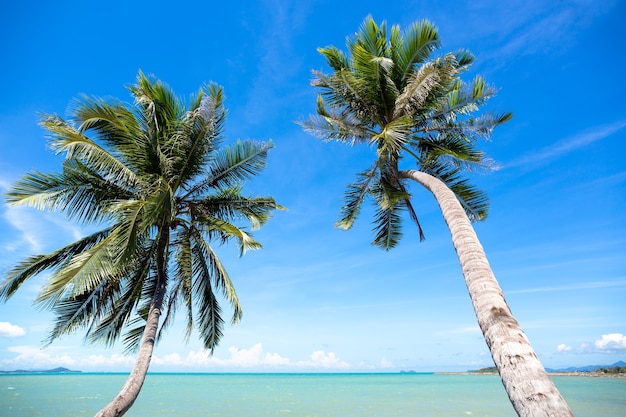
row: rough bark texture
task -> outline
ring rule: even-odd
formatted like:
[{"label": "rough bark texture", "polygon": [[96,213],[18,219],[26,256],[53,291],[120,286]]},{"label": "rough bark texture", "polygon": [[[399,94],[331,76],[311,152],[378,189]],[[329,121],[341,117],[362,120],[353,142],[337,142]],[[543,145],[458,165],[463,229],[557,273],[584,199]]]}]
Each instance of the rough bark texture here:
[{"label": "rough bark texture", "polygon": [[161,237],[157,251],[157,264],[158,282],[153,301],[150,307],[147,320],[136,361],[133,368],[122,389],[112,401],[95,415],[95,417],[121,417],[131,408],[138,396],[144,382],[150,364],[155,342],[164,298],[166,290],[165,267],[165,257],[166,243],[170,237],[166,231]]},{"label": "rough bark texture", "polygon": [[452,236],[453,243],[458,256],[478,321],[506,391],[515,410],[520,417],[572,417],[573,413],[553,383],[531,346],[529,341],[511,312],[506,302],[502,291],[492,271],[480,242],[462,206],[452,191],[442,182],[436,178],[422,172],[411,170],[400,172],[402,177],[415,180],[433,193],[441,209]]}]

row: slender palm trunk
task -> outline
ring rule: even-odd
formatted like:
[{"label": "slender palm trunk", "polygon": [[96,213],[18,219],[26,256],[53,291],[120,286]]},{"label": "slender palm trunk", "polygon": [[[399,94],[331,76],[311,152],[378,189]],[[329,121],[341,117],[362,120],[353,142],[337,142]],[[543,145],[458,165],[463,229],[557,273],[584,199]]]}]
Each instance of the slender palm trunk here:
[{"label": "slender palm trunk", "polygon": [[441,209],[452,236],[453,243],[458,256],[478,321],[506,391],[515,410],[520,417],[572,417],[573,413],[551,380],[532,348],[529,341],[509,309],[501,289],[491,269],[483,249],[471,224],[463,208],[452,191],[441,180],[422,172],[411,170],[399,173],[401,177],[415,180],[433,193]]},{"label": "slender palm trunk", "polygon": [[166,243],[169,238],[168,233],[166,232],[160,237],[157,249],[157,257],[156,262],[157,266],[158,282],[154,297],[150,307],[139,350],[134,366],[124,386],[113,400],[96,414],[95,417],[121,417],[131,408],[138,396],[144,382],[150,364],[156,338],[164,298],[166,291],[165,266],[165,259]]}]

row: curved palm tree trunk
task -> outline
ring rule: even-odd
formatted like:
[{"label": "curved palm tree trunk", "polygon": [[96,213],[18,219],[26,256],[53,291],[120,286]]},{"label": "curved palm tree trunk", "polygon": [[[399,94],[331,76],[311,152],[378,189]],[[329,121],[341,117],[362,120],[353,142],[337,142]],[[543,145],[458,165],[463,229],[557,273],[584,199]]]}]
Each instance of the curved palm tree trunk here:
[{"label": "curved palm tree trunk", "polygon": [[134,366],[124,386],[113,400],[96,414],[95,417],[118,417],[122,416],[131,408],[138,396],[144,382],[150,364],[156,338],[164,298],[166,291],[165,266],[165,259],[166,243],[170,237],[166,231],[159,239],[159,244],[157,248],[157,257],[156,262],[157,266],[158,282],[154,297],[150,307],[139,350]]},{"label": "curved palm tree trunk", "polygon": [[[96,414],[96,417],[116,417],[123,416],[133,404],[138,396],[146,376],[152,356],[160,315],[160,307],[158,308],[153,304],[150,309],[139,351],[133,368],[124,386],[114,399],[106,406]],[[161,302],[163,297],[161,295]]]},{"label": "curved palm tree trunk", "polygon": [[415,180],[433,193],[442,211],[443,216],[449,228],[479,324],[506,391],[515,410],[520,417],[561,417],[574,415],[546,372],[517,321],[513,316],[507,304],[502,291],[492,271],[480,242],[463,208],[451,190],[440,180],[428,174],[413,170],[399,172],[401,177]]}]

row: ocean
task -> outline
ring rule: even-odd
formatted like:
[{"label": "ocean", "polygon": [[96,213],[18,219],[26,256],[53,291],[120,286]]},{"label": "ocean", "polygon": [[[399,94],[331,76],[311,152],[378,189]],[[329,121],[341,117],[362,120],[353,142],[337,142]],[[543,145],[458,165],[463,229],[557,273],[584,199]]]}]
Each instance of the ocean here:
[{"label": "ocean", "polygon": [[[235,417],[376,417],[399,416],[424,417],[516,417],[497,375],[404,374],[212,374],[150,373],[135,404],[126,415],[130,417],[167,416],[199,417],[212,416]],[[0,417],[54,417],[91,416],[112,399],[125,382],[126,374],[81,373],[77,374],[0,374]],[[553,379],[577,417],[626,417],[626,378],[611,378],[558,376]]]}]

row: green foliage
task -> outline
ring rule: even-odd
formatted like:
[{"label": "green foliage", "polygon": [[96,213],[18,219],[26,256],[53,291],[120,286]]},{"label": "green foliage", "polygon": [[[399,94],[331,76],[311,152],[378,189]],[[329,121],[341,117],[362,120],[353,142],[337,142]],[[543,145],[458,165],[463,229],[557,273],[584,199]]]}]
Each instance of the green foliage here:
[{"label": "green foliage", "polygon": [[598,372],[608,374],[626,374],[626,366],[617,366],[613,367],[607,368],[602,368],[598,369]]},{"label": "green foliage", "polygon": [[347,189],[338,227],[349,229],[359,214],[362,203],[370,197],[378,208],[374,218],[375,245],[388,250],[397,245],[401,236],[401,212],[406,211],[418,227],[421,239],[423,234],[417,217],[413,209],[405,178],[401,174],[400,163],[403,158],[413,159],[417,169],[435,176],[445,182],[456,194],[472,220],[482,220],[487,216],[488,204],[487,196],[462,177],[463,172],[476,168],[491,168],[490,163],[476,147],[477,140],[488,139],[496,126],[509,120],[512,114],[484,113],[477,117],[472,115],[496,93],[479,75],[469,82],[462,81],[461,76],[475,60],[470,51],[462,50],[433,57],[433,53],[442,45],[437,28],[427,20],[414,23],[403,31],[397,25],[388,30],[385,21],[379,25],[368,15],[353,38],[347,39],[347,54],[333,46],[318,49],[332,70],[331,74],[315,71],[313,85],[321,91],[317,99],[316,115],[300,123],[307,132],[326,140],[335,140],[352,144],[368,144],[376,149],[376,160],[371,168],[359,174],[356,181]]},{"label": "green foliage", "polygon": [[210,242],[225,243],[235,240],[241,252],[262,247],[249,232],[236,224],[245,221],[255,230],[267,221],[274,210],[283,208],[270,197],[249,197],[242,194],[243,184],[263,170],[271,143],[237,142],[233,146],[221,147],[226,113],[222,88],[215,84],[206,85],[186,106],[165,83],[139,73],[136,84],[129,87],[135,105],[83,96],[73,103],[73,120],[66,121],[56,115],[43,115],[41,125],[50,133],[50,146],[55,152],[66,154],[61,173],[28,173],[5,194],[9,204],[30,206],[38,209],[63,212],[72,220],[86,224],[106,225],[100,230],[49,254],[30,256],[11,269],[0,287],[0,301],[7,301],[29,278],[48,270],[50,275],[36,301],[43,307],[55,311],[56,319],[47,342],[80,329],[86,329],[86,340],[111,345],[122,336],[129,351],[136,348],[142,336],[149,309],[157,308],[165,315],[158,333],[159,339],[180,306],[187,312],[187,337],[197,328],[206,348],[212,350],[222,337],[224,320],[218,301],[223,296],[233,308],[232,323],[241,318],[241,307],[231,280]]},{"label": "green foliage", "polygon": [[477,370],[469,371],[472,373],[485,373],[489,374],[494,373],[498,373],[498,369],[494,366],[495,367],[490,367],[482,368]]}]

